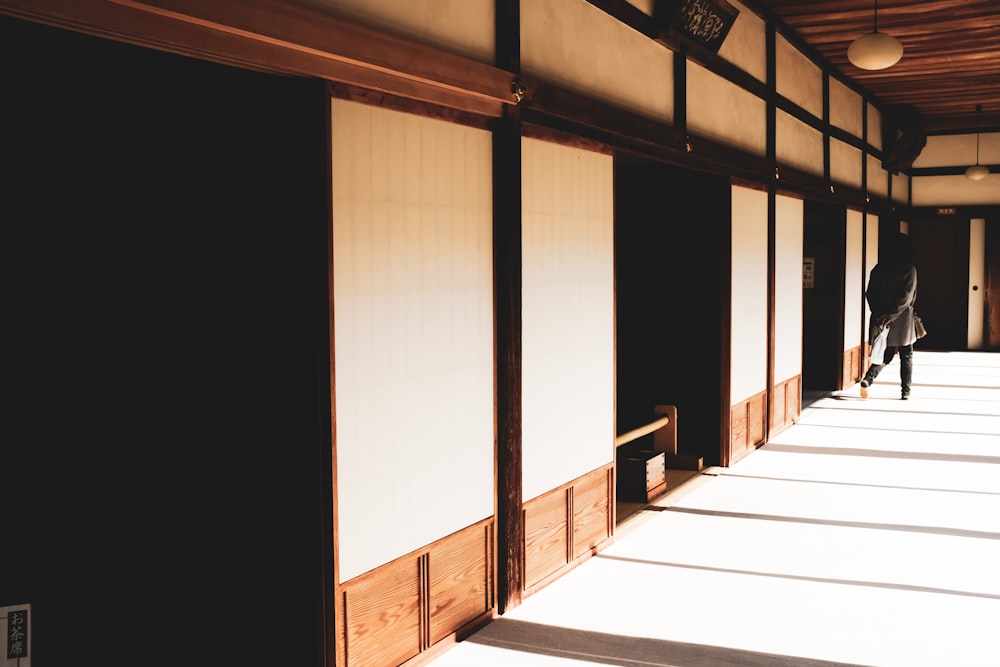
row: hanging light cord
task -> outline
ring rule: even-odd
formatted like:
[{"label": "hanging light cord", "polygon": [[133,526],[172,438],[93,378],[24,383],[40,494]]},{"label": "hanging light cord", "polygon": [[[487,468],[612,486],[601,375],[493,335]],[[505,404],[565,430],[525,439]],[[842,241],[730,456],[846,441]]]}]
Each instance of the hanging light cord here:
[{"label": "hanging light cord", "polygon": [[878,1],[876,0],[874,2],[874,28],[873,32],[878,33],[878,20],[877,16],[878,8]]},{"label": "hanging light cord", "polygon": [[977,117],[977,129],[976,156],[976,165],[979,165],[979,153],[980,131],[980,117],[982,105],[978,103],[976,107]]}]

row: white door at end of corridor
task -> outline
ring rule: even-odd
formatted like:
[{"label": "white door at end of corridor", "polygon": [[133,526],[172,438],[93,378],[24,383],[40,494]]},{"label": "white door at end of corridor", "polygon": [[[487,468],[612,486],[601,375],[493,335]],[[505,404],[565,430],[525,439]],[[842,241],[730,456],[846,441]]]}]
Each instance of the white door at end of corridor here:
[{"label": "white door at end of corridor", "polygon": [[969,350],[978,350],[984,347],[985,288],[985,218],[975,218],[970,221],[969,268],[968,305],[968,325],[967,344]]}]

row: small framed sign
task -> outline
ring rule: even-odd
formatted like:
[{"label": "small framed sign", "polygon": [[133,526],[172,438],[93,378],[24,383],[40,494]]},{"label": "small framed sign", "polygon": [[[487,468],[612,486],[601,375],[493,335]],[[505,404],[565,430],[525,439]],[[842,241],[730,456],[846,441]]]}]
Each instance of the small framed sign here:
[{"label": "small framed sign", "polygon": [[18,660],[29,657],[29,632],[28,628],[29,618],[29,610],[22,606],[12,608],[8,607],[0,608],[0,615],[6,622],[5,640],[6,648],[6,660]]}]

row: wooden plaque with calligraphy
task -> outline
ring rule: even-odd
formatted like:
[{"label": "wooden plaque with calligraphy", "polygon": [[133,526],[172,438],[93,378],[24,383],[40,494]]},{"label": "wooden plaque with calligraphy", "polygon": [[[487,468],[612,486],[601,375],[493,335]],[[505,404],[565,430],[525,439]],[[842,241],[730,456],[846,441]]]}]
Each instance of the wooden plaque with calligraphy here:
[{"label": "wooden plaque with calligraphy", "polygon": [[669,31],[678,37],[717,53],[740,12],[725,0],[683,0],[679,2],[667,2],[667,6],[671,6],[674,11],[670,12]]},{"label": "wooden plaque with calligraphy", "polygon": [[7,660],[18,660],[28,657],[28,643],[29,639],[28,630],[28,610],[13,610],[8,613],[7,620]]}]

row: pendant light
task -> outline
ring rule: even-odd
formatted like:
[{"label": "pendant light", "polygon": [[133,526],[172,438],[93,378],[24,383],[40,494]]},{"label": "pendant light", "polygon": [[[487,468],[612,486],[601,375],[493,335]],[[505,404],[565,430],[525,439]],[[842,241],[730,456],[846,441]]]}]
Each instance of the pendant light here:
[{"label": "pendant light", "polygon": [[903,46],[896,38],[878,31],[877,0],[874,1],[874,31],[856,39],[850,46],[847,53],[849,61],[856,67],[867,70],[879,70],[888,68],[900,60],[903,53]]},{"label": "pendant light", "polygon": [[966,177],[974,181],[979,181],[984,179],[989,175],[990,171],[988,167],[979,164],[980,112],[981,114],[982,104],[976,104],[977,123],[976,146],[976,164],[967,168],[965,172]]}]

